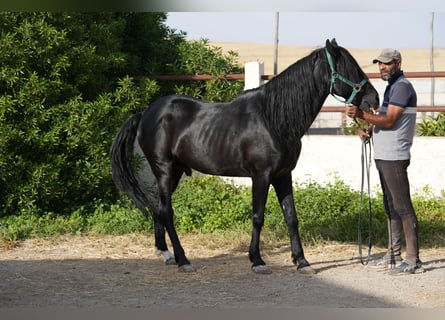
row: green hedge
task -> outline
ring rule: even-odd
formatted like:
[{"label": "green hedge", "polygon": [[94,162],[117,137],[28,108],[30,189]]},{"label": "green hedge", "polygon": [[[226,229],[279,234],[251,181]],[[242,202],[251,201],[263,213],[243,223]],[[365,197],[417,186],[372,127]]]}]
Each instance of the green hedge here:
[{"label": "green hedge", "polygon": [[[224,231],[251,233],[251,192],[249,187],[237,187],[215,176],[196,176],[184,179],[173,197],[175,215],[175,225],[179,232],[195,232],[208,233]],[[359,191],[352,190],[340,180],[323,186],[315,182],[295,183],[294,193],[300,226],[300,232],[303,243],[315,243],[324,241],[357,242],[358,217],[361,216],[361,230],[364,244],[368,233],[369,222],[368,204],[366,196],[361,206]],[[100,202],[90,207],[81,207],[71,214],[64,216],[50,213],[42,216],[27,214],[4,217],[0,229],[1,238],[5,241],[24,239],[32,237],[45,237],[68,233],[80,235],[89,233],[104,234],[122,234],[146,232],[152,232],[153,228],[151,219],[147,219],[126,199],[111,205],[106,205]],[[421,197],[416,196],[413,201],[419,220],[421,245],[425,247],[445,246],[445,202],[443,198]],[[275,239],[286,240],[288,236],[287,230],[281,210],[274,192],[270,191],[266,209],[264,234]],[[380,196],[371,198],[373,244],[386,246],[386,218]]]}]

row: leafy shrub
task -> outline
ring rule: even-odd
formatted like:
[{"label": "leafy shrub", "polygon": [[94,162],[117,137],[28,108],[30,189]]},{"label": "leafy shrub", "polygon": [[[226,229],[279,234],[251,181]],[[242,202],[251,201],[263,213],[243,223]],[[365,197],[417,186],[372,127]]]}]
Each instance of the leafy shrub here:
[{"label": "leafy shrub", "polygon": [[173,206],[175,213],[175,224],[180,231],[196,231],[209,232],[218,229],[229,229],[234,226],[245,226],[246,222],[250,222],[251,212],[251,207],[250,190],[244,187],[236,187],[228,183],[224,183],[219,177],[213,176],[200,176],[185,179],[173,196]]},{"label": "leafy shrub", "polygon": [[208,40],[202,39],[198,41],[191,41],[183,42],[178,45],[179,57],[169,68],[173,74],[184,74],[188,75],[207,74],[215,76],[215,79],[206,81],[180,82],[174,82],[174,91],[179,94],[185,94],[208,101],[222,102],[229,101],[236,97],[243,89],[244,81],[235,81],[223,79],[225,75],[235,73],[243,73],[243,68],[239,67],[237,63],[238,54],[232,50],[224,54],[221,48],[209,45]]},{"label": "leafy shrub", "polygon": [[441,198],[428,197],[430,198],[416,196],[412,198],[413,206],[417,215],[419,223],[419,236],[421,244],[429,247],[444,246],[445,244],[445,206],[444,193]]},{"label": "leafy shrub", "polygon": [[[353,190],[341,181],[337,180],[333,183],[329,183],[324,186],[312,181],[296,185],[294,193],[296,205],[300,223],[300,230],[303,238],[307,241],[316,241],[319,239],[341,241],[356,241],[357,237],[359,218],[361,219],[360,225],[363,238],[368,234],[369,227],[368,223],[371,213],[374,224],[380,224],[378,217],[383,206],[374,199],[368,199],[367,194],[363,195],[363,201],[360,200],[360,192]],[[368,200],[372,201],[370,213],[368,209]]]},{"label": "leafy shrub", "polygon": [[109,207],[101,203],[97,206],[92,214],[87,217],[88,231],[99,234],[107,234],[118,235],[132,233],[137,233],[149,230],[150,228],[150,224],[141,211],[134,207],[123,206],[120,204],[109,206]]},{"label": "leafy shrub", "polygon": [[[0,36],[0,55],[2,59],[0,74],[0,217],[25,212],[39,216],[51,213],[69,215],[78,205],[85,205],[99,198],[111,202],[116,200],[117,193],[110,175],[108,152],[112,139],[119,127],[134,111],[143,108],[159,89],[154,81],[145,80],[135,84],[126,74],[129,66],[132,71],[147,70],[149,61],[163,61],[165,54],[160,55],[159,59],[147,59],[145,48],[138,47],[139,42],[130,48],[123,45],[128,34],[137,37],[148,32],[153,36],[150,40],[158,45],[152,53],[161,52],[171,44],[166,40],[169,30],[160,26],[166,14],[158,13],[129,14],[113,13],[1,12],[0,17],[2,32]],[[139,30],[136,34],[125,26],[136,21],[158,24],[158,28]]]},{"label": "leafy shrub", "polygon": [[61,234],[80,234],[85,228],[85,217],[75,212],[68,217],[51,213],[41,216],[28,212],[23,213],[23,214],[15,216],[8,216],[2,220],[2,228],[0,228],[0,234],[2,239],[17,240],[35,237],[50,237]]},{"label": "leafy shrub", "polygon": [[[0,169],[2,176],[0,195],[0,216],[27,211],[34,214],[41,215],[51,212],[62,214],[68,214],[79,205],[90,203],[95,199],[113,200],[117,193],[111,178],[108,150],[116,131],[116,123],[124,121],[129,116],[129,111],[137,105],[143,97],[137,95],[139,88],[128,78],[120,80],[120,86],[115,93],[100,96],[96,101],[86,102],[78,97],[69,100],[66,105],[59,105],[45,108],[45,113],[38,115],[42,106],[29,104],[22,111],[14,111],[16,107],[13,101],[3,103],[0,115],[15,114],[36,114],[18,121],[8,120],[0,127]],[[143,94],[148,96],[157,90],[154,82],[145,82]]]},{"label": "leafy shrub", "polygon": [[437,116],[432,116],[430,115],[426,117],[421,117],[421,122],[417,124],[417,133],[421,136],[445,136],[445,113],[438,113]]},{"label": "leafy shrub", "polygon": [[146,78],[136,82],[130,77],[168,73],[207,74],[218,76],[243,71],[236,63],[236,52],[224,54],[220,48],[208,46],[206,41],[186,42],[183,35],[165,26],[166,13],[117,13],[107,12],[95,13],[1,12],[0,19],[2,30],[0,37],[0,55],[2,59],[2,67],[0,71],[0,192],[0,217],[19,214],[27,214],[41,217],[47,214],[68,216],[80,206],[87,206],[99,198],[105,203],[114,203],[119,197],[111,178],[108,152],[112,139],[123,122],[133,113],[144,109],[150,101],[161,94],[172,93],[187,93],[210,101],[222,101],[231,99],[241,91],[243,83],[219,79],[206,82],[179,84],[157,83]]},{"label": "leafy shrub", "polygon": [[[245,235],[251,232],[251,192],[249,187],[237,187],[214,176],[197,176],[185,178],[173,196],[173,205],[175,212],[175,225],[179,232],[214,232],[218,230],[226,231],[232,236],[237,233]],[[296,183],[294,189],[295,203],[299,221],[299,231],[303,243],[317,243],[325,241],[357,242],[358,220],[360,214],[363,245],[367,242],[369,224],[368,199],[365,195],[361,204],[359,192],[352,190],[340,180],[323,186],[315,182]],[[8,240],[16,240],[39,236],[50,236],[66,233],[81,235],[85,233],[118,234],[153,231],[152,218],[146,219],[138,209],[129,201],[120,201],[113,205],[108,205],[98,200],[94,205],[78,207],[71,215],[48,214],[43,216],[26,211],[19,215],[8,216],[2,219],[0,229],[0,238]],[[419,221],[421,246],[445,246],[445,198],[433,198],[413,197],[413,202]],[[271,188],[268,198],[265,215],[264,236],[272,240],[288,241],[288,230],[275,194]],[[386,215],[383,208],[381,195],[370,198],[372,210],[372,245],[386,246],[387,242]]]}]

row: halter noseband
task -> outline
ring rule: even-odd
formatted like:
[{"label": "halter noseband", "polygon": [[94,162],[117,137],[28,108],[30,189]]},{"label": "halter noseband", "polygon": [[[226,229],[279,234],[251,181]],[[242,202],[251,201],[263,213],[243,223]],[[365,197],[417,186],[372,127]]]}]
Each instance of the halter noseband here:
[{"label": "halter noseband", "polygon": [[[327,49],[325,47],[325,50],[329,66],[330,66],[331,71],[330,88],[329,92],[334,98],[340,102],[347,104],[349,104],[352,102],[356,95],[362,88],[366,83],[369,80],[365,79],[364,79],[359,83],[358,84],[351,81],[347,79],[338,73],[335,70],[331,55]],[[347,100],[343,100],[334,95],[333,90],[335,82],[337,79],[352,87],[353,90],[350,96]]]}]

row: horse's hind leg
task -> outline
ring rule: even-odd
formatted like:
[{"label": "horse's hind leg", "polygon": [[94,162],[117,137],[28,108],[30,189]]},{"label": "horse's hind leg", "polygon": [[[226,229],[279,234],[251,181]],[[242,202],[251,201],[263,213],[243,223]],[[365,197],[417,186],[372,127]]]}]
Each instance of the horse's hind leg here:
[{"label": "horse's hind leg", "polygon": [[165,264],[168,265],[172,265],[176,264],[176,261],[173,254],[168,250],[168,248],[165,237],[165,229],[164,225],[160,222],[158,217],[155,213],[153,217],[154,221],[155,244],[155,254],[162,257]]},{"label": "horse's hind leg", "polygon": [[158,176],[159,198],[159,213],[158,217],[160,222],[165,228],[168,234],[173,247],[174,255],[176,261],[181,271],[188,272],[192,272],[196,271],[191,264],[185,255],[184,249],[181,244],[174,225],[172,202],[172,194],[178,184],[183,171],[177,167],[173,168],[172,164],[168,164],[163,172],[168,174],[161,174]]},{"label": "horse's hind leg", "polygon": [[[154,221],[155,243],[156,248],[155,252],[157,256],[162,256],[163,260],[166,265],[170,265],[177,264],[174,256],[168,249],[165,236],[165,227],[161,220],[159,216],[159,211],[153,215]],[[179,167],[174,171],[173,193],[176,189],[183,173],[183,172]]]}]

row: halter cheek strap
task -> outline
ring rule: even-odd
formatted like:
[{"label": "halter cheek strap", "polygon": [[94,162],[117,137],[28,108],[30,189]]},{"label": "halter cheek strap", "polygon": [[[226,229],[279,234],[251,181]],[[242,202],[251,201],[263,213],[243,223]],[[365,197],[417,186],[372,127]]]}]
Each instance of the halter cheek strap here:
[{"label": "halter cheek strap", "polygon": [[[362,88],[366,83],[369,80],[365,79],[364,79],[359,83],[358,84],[353,82],[336,72],[333,62],[332,57],[328,50],[325,47],[325,51],[329,65],[331,70],[330,89],[329,93],[338,101],[346,104],[350,104],[354,99],[358,92],[360,92]],[[353,90],[351,94],[347,100],[343,100],[334,95],[333,91],[334,87],[334,85],[337,79],[352,87]]]}]

